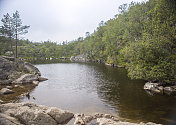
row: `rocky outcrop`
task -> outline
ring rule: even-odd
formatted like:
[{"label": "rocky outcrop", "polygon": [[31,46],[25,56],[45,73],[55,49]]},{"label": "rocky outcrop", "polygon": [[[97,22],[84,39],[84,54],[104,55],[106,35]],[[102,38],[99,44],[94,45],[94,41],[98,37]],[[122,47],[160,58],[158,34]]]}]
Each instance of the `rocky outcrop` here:
[{"label": "rocky outcrop", "polygon": [[19,68],[28,73],[36,75],[41,76],[41,72],[37,69],[39,68],[37,68],[30,63],[21,61],[20,60],[18,64]]},{"label": "rocky outcrop", "polygon": [[16,67],[14,63],[0,56],[0,83],[1,83],[5,82],[6,84],[17,77],[17,75],[20,75],[20,72],[18,72]]},{"label": "rocky outcrop", "polygon": [[52,107],[48,107],[40,105],[37,105],[33,103],[29,103],[23,102],[25,103],[12,103],[4,104],[0,105],[0,124],[3,125],[17,125],[15,124],[22,125],[53,125],[64,124],[68,122],[68,121],[74,117],[73,113],[56,108]]},{"label": "rocky outcrop", "polygon": [[107,114],[99,114],[91,115],[79,114],[75,114],[75,120],[74,125],[159,125],[161,124],[150,123],[152,122],[146,123],[133,123],[122,121],[121,122],[120,118],[112,116],[113,115]]},{"label": "rocky outcrop", "polygon": [[[0,125],[51,125],[71,124],[71,123],[74,125],[158,125],[160,124],[150,123],[152,122],[146,123],[133,123],[122,121],[117,117],[115,117],[109,114],[100,114],[98,113],[93,115],[77,114],[74,115],[74,114],[68,111],[62,110],[55,107],[49,107],[41,105],[37,105],[33,103],[25,102],[21,103],[13,103],[1,104],[0,107]],[[73,124],[72,121],[72,120],[75,120]]]},{"label": "rocky outcrop", "polygon": [[146,84],[145,82],[144,89],[145,90],[146,90],[150,92],[155,93],[169,95],[176,95],[176,85],[172,84],[171,86],[171,84],[167,84],[155,83],[147,82]]},{"label": "rocky outcrop", "polygon": [[13,84],[30,83],[35,83],[36,86],[37,84],[38,83],[33,81],[44,81],[48,79],[41,77],[41,75],[40,71],[36,67],[31,64],[27,62],[24,62],[20,61],[16,64],[15,62],[10,61],[6,59],[1,56],[0,57],[0,85],[3,84],[9,84],[13,83]]}]

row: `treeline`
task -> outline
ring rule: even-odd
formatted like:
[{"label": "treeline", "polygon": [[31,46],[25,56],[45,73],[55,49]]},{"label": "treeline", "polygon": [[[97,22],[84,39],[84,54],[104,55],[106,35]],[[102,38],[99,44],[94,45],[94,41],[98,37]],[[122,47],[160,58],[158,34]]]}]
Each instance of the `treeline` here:
[{"label": "treeline", "polygon": [[129,76],[134,79],[143,79],[151,81],[155,81],[171,83],[176,83],[176,0],[149,0],[148,2],[136,3],[132,2],[130,5],[124,4],[119,7],[119,14],[114,18],[106,22],[101,22],[98,27],[94,33],[89,35],[83,40],[78,39],[78,40],[68,45],[73,46],[71,52],[73,52],[72,56],[73,55],[86,54],[87,58],[96,59],[100,59],[105,61],[109,63],[113,63],[119,65],[124,65],[128,71]]},{"label": "treeline", "polygon": [[85,38],[80,37],[76,40],[68,42],[64,42],[59,45],[55,43],[47,41],[48,42],[37,43],[27,42],[20,47],[19,48],[19,52],[21,55],[21,57],[26,57],[30,58],[35,57],[69,57],[84,54],[86,58],[93,59],[98,59],[106,62],[115,64],[125,66],[128,71],[128,75],[132,78],[137,79],[143,79],[151,81],[155,81],[171,83],[176,83],[176,0],[148,0],[150,1],[139,3],[132,2],[129,5],[125,4],[119,6],[119,14],[115,15],[115,17],[106,22],[101,21],[99,25],[95,31],[91,34],[87,32]]},{"label": "treeline", "polygon": [[[72,51],[71,53],[72,48],[71,47],[67,42],[63,42],[62,44],[58,44],[55,42],[48,41],[40,42],[32,42],[27,39],[28,40],[18,40],[18,58],[25,59],[32,59],[37,58],[39,59],[44,58],[42,59],[51,58],[59,58],[63,57],[70,58],[72,55]],[[10,39],[6,37],[2,36],[0,36],[0,55],[10,56],[14,56],[14,52],[11,51],[15,50],[15,39]],[[11,47],[12,45],[12,49]]]}]

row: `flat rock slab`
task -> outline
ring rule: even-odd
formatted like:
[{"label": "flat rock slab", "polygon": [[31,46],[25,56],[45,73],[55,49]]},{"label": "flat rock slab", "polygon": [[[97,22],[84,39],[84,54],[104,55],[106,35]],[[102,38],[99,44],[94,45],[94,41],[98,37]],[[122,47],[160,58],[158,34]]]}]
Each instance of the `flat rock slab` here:
[{"label": "flat rock slab", "polygon": [[13,91],[7,88],[3,88],[0,90],[0,94],[10,94],[15,93]]},{"label": "flat rock slab", "polygon": [[12,82],[15,84],[29,83],[33,83],[31,82],[36,81],[38,80],[38,76],[37,76],[33,74],[25,74],[23,75],[19,78]]},{"label": "flat rock slab", "polygon": [[46,106],[38,105],[31,103],[24,102],[22,103],[12,103],[4,104],[0,105],[0,110],[1,114],[0,117],[1,123],[7,123],[2,125],[9,125],[8,123],[12,122],[13,123],[17,122],[23,125],[51,125],[66,124],[69,120],[73,118],[73,113],[56,108],[52,107],[51,108]]}]

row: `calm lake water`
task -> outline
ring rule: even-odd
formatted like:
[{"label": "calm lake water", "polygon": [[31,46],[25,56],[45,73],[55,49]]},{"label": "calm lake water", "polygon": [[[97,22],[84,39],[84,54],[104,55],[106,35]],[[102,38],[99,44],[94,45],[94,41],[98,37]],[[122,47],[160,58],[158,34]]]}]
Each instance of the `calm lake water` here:
[{"label": "calm lake water", "polygon": [[128,78],[125,70],[120,68],[113,68],[102,64],[82,63],[60,63],[56,64],[44,64],[36,65],[39,69],[44,77],[47,77],[49,80],[40,83],[35,89],[31,91],[30,95],[30,99],[25,98],[20,101],[29,101],[44,105],[58,107],[64,109],[69,110],[75,113],[85,113],[89,114],[98,112],[101,113],[109,113],[114,115],[118,115],[123,118],[128,119],[134,122],[147,122],[151,121],[153,122],[171,125],[171,124],[176,125],[176,97],[165,96],[157,95],[151,95],[142,89],[145,82],[141,80],[132,80]]}]

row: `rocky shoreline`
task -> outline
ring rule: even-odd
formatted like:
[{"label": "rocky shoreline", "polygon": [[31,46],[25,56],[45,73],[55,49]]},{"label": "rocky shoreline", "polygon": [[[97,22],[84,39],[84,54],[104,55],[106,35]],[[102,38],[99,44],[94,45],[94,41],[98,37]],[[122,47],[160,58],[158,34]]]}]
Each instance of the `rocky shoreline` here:
[{"label": "rocky shoreline", "polygon": [[[98,113],[94,115],[76,114],[54,107],[49,107],[41,105],[36,105],[35,103],[27,102],[23,102],[21,103],[13,103],[1,104],[0,107],[0,124],[3,125],[63,125],[67,124],[71,125],[158,125],[160,124],[150,123],[152,122],[146,123],[133,123],[122,121],[117,117],[115,117],[109,114],[98,114]],[[70,122],[73,121],[73,123]]]},{"label": "rocky shoreline", "polygon": [[[9,57],[4,57],[0,56],[0,99],[0,103],[5,103],[10,102],[10,100],[14,100],[19,96],[24,95],[24,93],[29,94],[28,91],[30,90],[39,84],[39,82],[47,80],[47,78],[41,77],[41,75],[40,71],[36,67],[31,64],[27,62],[18,61],[17,64],[11,57],[9,60]],[[6,98],[9,98],[9,101],[8,99]]]},{"label": "rocky shoreline", "polygon": [[175,96],[176,94],[176,84],[169,84],[157,83],[147,82],[146,84],[145,82],[144,89],[145,90],[151,93],[151,94],[155,93],[164,95]]},{"label": "rocky shoreline", "polygon": [[36,82],[33,81],[39,81],[37,82],[43,81],[48,79],[41,77],[41,75],[40,71],[36,67],[31,64],[27,62],[18,61],[17,63],[12,61],[10,61],[6,59],[1,56],[0,57],[0,85],[4,85],[17,84],[36,83]]}]

